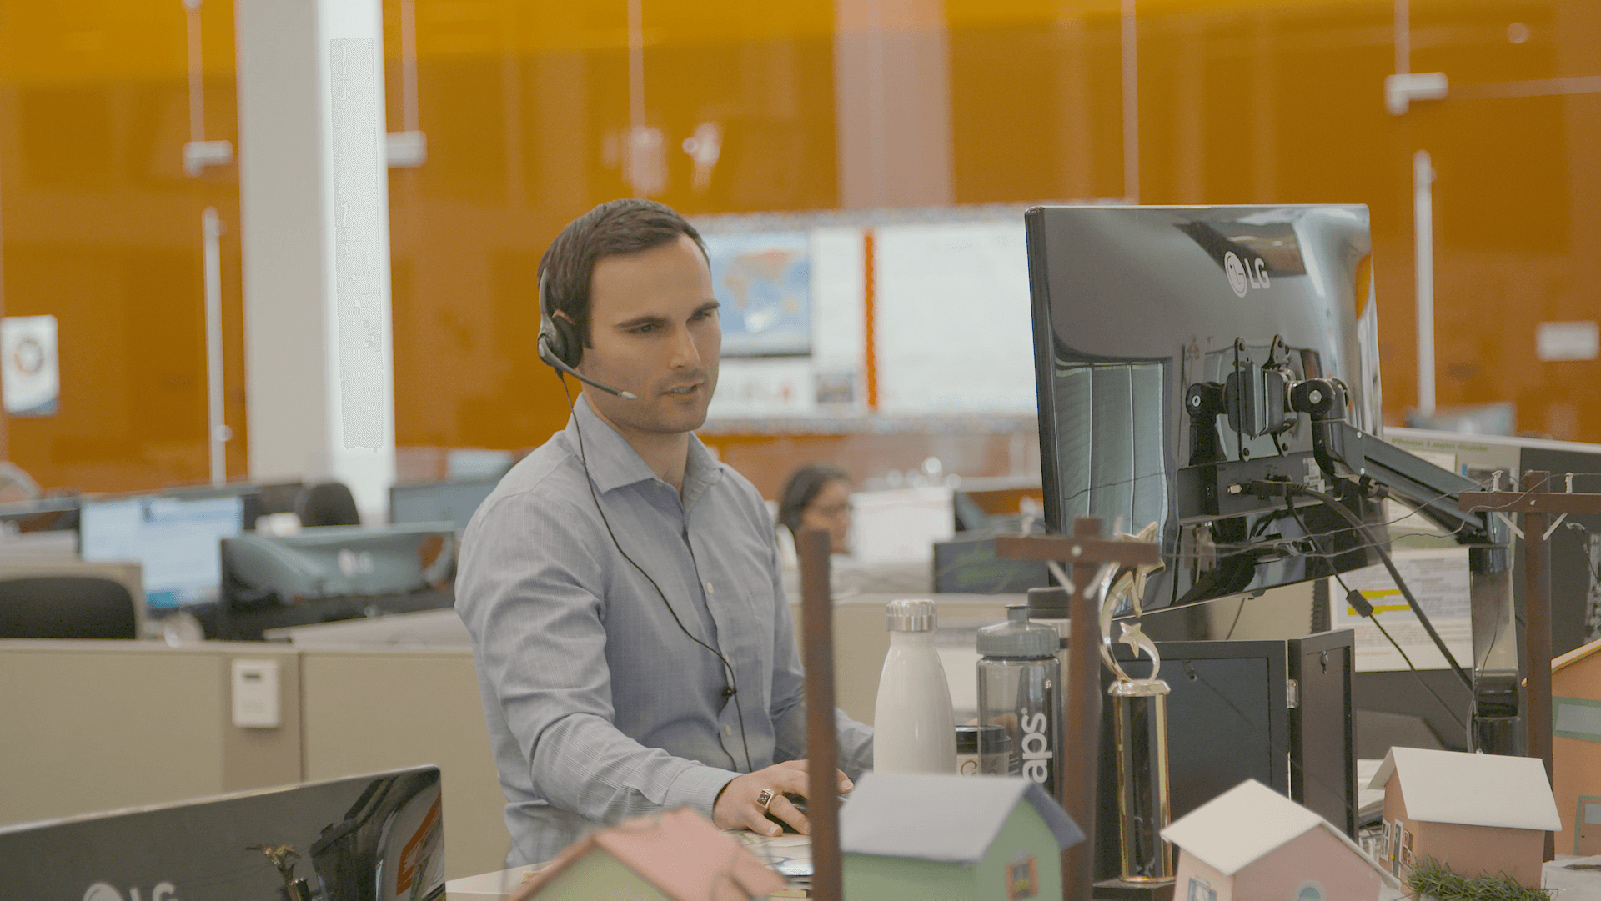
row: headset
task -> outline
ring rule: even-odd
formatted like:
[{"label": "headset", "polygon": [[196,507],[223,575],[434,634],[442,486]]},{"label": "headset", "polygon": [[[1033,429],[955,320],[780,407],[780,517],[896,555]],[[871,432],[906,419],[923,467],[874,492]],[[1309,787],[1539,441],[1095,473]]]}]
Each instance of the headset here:
[{"label": "headset", "polygon": [[[541,323],[538,341],[538,353],[541,360],[556,370],[571,410],[575,404],[562,375],[570,374],[585,384],[625,400],[636,400],[638,395],[599,383],[580,374],[575,369],[582,357],[582,341],[576,325],[565,316],[557,317],[548,291],[547,274],[541,273],[539,281]],[[721,664],[728,681],[722,693],[725,704],[733,700],[739,720],[741,740],[748,772],[754,771],[741,707],[737,697],[738,691],[735,671],[727,657],[715,646],[698,638],[686,627],[659,584],[621,546],[600,502],[588,465],[581,427],[575,418],[581,462],[592,498],[608,533],[619,554],[653,586],[680,630],[694,643],[714,655]],[[723,747],[737,771],[737,763],[732,752]],[[693,565],[695,556],[689,548]]]},{"label": "headset", "polygon": [[584,384],[626,400],[637,400],[636,394],[605,385],[580,374],[575,368],[581,360],[583,349],[582,339],[575,324],[565,316],[557,317],[548,292],[547,275],[543,273],[539,276],[540,328],[537,344],[540,359],[558,371],[572,375]]}]

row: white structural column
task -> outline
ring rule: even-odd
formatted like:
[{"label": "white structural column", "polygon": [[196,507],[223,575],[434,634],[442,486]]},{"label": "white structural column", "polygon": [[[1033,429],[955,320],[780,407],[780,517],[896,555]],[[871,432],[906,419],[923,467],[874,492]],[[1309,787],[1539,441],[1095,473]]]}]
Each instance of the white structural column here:
[{"label": "white structural column", "polygon": [[348,483],[367,522],[381,518],[395,470],[389,240],[380,0],[238,0],[236,7],[240,142],[240,166],[249,459],[251,478],[334,478]]},{"label": "white structural column", "polygon": [[943,0],[841,0],[836,4],[835,82],[840,205],[846,209],[945,205],[953,201],[949,52]]}]

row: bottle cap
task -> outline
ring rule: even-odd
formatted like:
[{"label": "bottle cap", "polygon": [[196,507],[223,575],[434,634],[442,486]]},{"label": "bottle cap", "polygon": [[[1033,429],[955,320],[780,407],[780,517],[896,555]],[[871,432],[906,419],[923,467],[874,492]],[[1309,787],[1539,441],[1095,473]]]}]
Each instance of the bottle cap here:
[{"label": "bottle cap", "polygon": [[1026,604],[1007,605],[1007,621],[982,628],[978,632],[977,649],[980,654],[987,657],[1018,658],[1037,658],[1053,656],[1060,647],[1060,638],[1057,630],[1047,625],[1029,622],[1030,607]]},{"label": "bottle cap", "polygon": [[936,620],[936,612],[935,601],[928,599],[899,599],[890,602],[887,606],[887,626],[890,631],[901,632],[928,632],[935,630]]},{"label": "bottle cap", "polygon": [[1066,589],[1058,586],[1029,588],[1026,595],[1031,612],[1031,616],[1037,619],[1070,619],[1069,597]]}]

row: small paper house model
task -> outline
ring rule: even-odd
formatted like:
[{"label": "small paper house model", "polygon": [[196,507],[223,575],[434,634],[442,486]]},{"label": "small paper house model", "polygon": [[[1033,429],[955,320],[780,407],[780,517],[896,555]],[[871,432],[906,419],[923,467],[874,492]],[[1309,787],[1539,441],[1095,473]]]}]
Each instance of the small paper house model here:
[{"label": "small paper house model", "polygon": [[1399,888],[1398,882],[1326,819],[1255,781],[1249,779],[1171,824],[1162,835],[1180,850],[1174,900],[1185,901],[1377,901],[1384,886]]},{"label": "small paper house model", "polygon": [[860,779],[841,813],[842,876],[846,898],[882,901],[939,899],[989,901],[1062,898],[1061,851],[1082,841],[1081,831],[1040,785],[1020,778],[981,776],[870,774]]},{"label": "small paper house model", "polygon": [[565,850],[521,887],[512,900],[585,901],[626,898],[632,901],[701,901],[711,898],[739,901],[765,897],[785,887],[785,881],[748,850],[693,810],[680,809],[656,815],[641,816],[593,833]]},{"label": "small paper house model", "polygon": [[1508,876],[1524,887],[1540,887],[1545,831],[1559,831],[1561,823],[1541,759],[1396,747],[1392,749],[1368,786],[1385,790],[1383,813],[1387,851],[1384,861],[1398,877],[1407,875],[1418,860],[1433,858],[1461,877]]},{"label": "small paper house model", "polygon": [[1554,660],[1552,682],[1554,724],[1553,747],[1553,791],[1562,825],[1554,844],[1556,853],[1586,856],[1601,854],[1601,653],[1601,640],[1577,649]]}]

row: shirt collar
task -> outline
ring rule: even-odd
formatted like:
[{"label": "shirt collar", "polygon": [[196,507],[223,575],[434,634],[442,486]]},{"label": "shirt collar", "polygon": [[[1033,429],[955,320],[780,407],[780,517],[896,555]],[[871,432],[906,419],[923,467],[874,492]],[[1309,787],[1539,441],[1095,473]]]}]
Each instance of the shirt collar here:
[{"label": "shirt collar", "polygon": [[[655,474],[629,443],[608,423],[597,415],[585,395],[581,394],[565,431],[576,449],[581,428],[584,462],[597,490],[602,493],[644,481],[656,480]],[[685,509],[690,508],[709,487],[722,477],[722,467],[696,435],[690,433],[684,487],[681,493]]]}]

